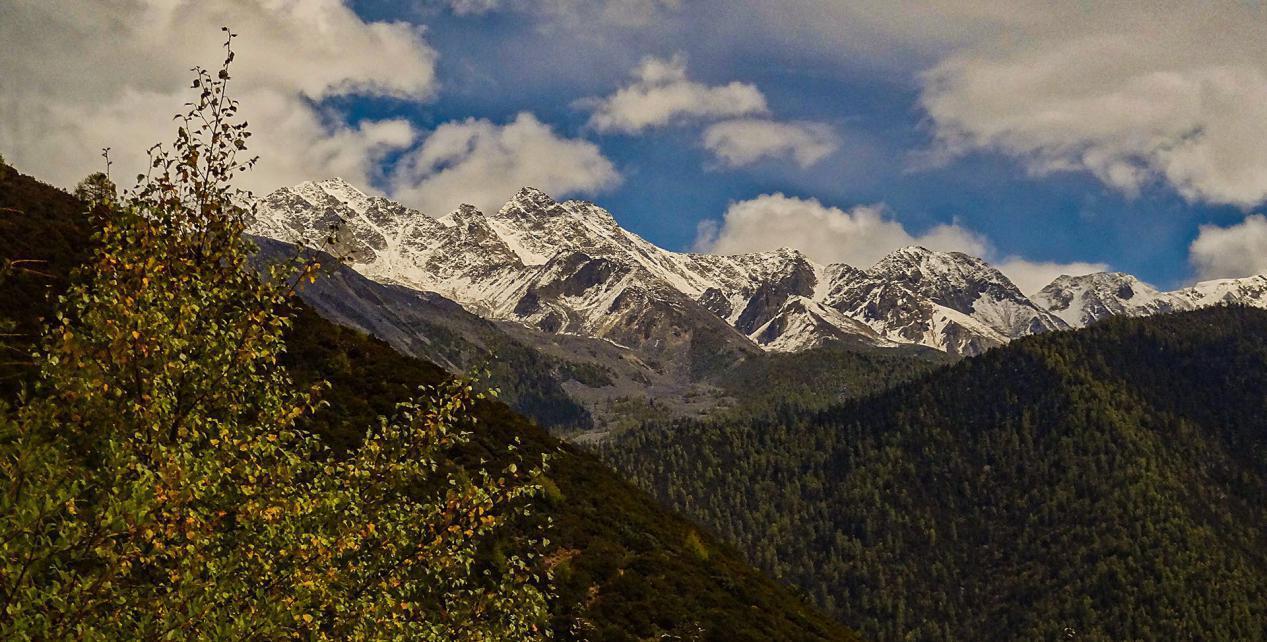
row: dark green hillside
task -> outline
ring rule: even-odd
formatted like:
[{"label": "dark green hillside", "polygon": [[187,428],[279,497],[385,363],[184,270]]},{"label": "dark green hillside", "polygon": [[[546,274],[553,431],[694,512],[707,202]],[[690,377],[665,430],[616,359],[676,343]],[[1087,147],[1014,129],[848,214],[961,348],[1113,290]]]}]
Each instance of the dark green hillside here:
[{"label": "dark green hillside", "polygon": [[732,409],[721,411],[720,417],[765,416],[794,409],[815,410],[832,406],[847,400],[875,393],[954,361],[954,357],[937,350],[920,346],[881,348],[839,341],[806,351],[793,353],[770,352],[742,362],[714,380],[737,402]]},{"label": "dark green hillside", "polygon": [[[513,437],[522,439],[526,450],[556,452],[541,511],[555,521],[551,538],[559,547],[553,556],[560,596],[555,607],[558,639],[575,639],[579,633],[592,640],[690,639],[731,640],[852,640],[852,634],[743,562],[736,552],[682,518],[659,507],[651,498],[624,482],[594,458],[563,445],[501,404],[489,403],[479,408],[482,430],[476,437],[476,447],[486,454],[500,454]],[[84,254],[90,241],[78,201],[0,164],[0,257],[36,261],[7,265],[0,287],[0,318],[9,324],[6,356],[2,372],[6,395],[11,397],[30,374],[22,363],[41,318],[52,310],[48,299],[64,286],[65,276]],[[289,344],[290,367],[297,380],[325,379],[331,382],[330,408],[314,418],[311,426],[336,445],[353,443],[377,415],[387,413],[420,384],[434,383],[447,375],[437,366],[401,356],[379,342],[301,311]]]},{"label": "dark green hillside", "polygon": [[1267,638],[1267,312],[1241,308],[1220,308],[1145,319],[1114,319],[1084,331],[1058,333],[1022,340],[866,399],[774,421],[676,424],[625,434],[604,452],[611,461],[671,505],[697,516],[742,545],[756,563],[808,589],[818,601],[875,639],[1251,640]]}]

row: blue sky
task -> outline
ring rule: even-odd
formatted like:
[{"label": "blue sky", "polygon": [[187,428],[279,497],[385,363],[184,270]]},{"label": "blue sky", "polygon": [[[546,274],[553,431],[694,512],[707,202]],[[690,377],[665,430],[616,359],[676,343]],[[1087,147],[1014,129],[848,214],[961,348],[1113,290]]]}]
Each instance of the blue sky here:
[{"label": "blue sky", "polygon": [[145,141],[165,138],[170,116],[181,105],[188,66],[216,63],[221,23],[240,31],[236,82],[263,161],[245,183],[257,192],[336,174],[439,217],[465,200],[490,210],[527,183],[561,197],[588,198],[610,209],[621,224],[663,247],[725,252],[797,247],[817,259],[866,266],[879,254],[911,242],[981,254],[1030,291],[1058,274],[1115,268],[1169,289],[1199,279],[1267,273],[1267,219],[1255,214],[1267,196],[1267,16],[1260,4],[1243,2],[1051,3],[1044,0],[936,0],[915,5],[874,0],[211,0],[183,3],[160,0],[85,5],[71,0],[0,5],[0,35],[17,54],[0,59],[0,151],[21,167],[57,184],[70,185],[96,166],[98,148],[111,145],[120,170],[140,164]]},{"label": "blue sky", "polygon": [[[440,6],[382,0],[361,0],[352,6],[367,19],[399,19],[426,25],[428,42],[439,52],[437,71],[442,90],[432,104],[406,106],[355,101],[347,107],[352,115],[405,114],[424,127],[473,116],[500,122],[528,110],[565,135],[593,140],[621,171],[621,184],[588,197],[613,211],[622,225],[667,248],[684,250],[692,247],[700,220],[720,218],[730,203],[773,192],[816,199],[840,209],[881,202],[914,235],[935,225],[955,222],[987,237],[997,255],[1020,255],[1036,261],[1103,262],[1163,287],[1179,286],[1194,277],[1187,253],[1201,223],[1232,225],[1245,218],[1243,207],[1187,201],[1161,180],[1134,194],[1124,194],[1083,171],[1034,176],[1016,157],[989,151],[973,152],[938,167],[917,168],[911,156],[933,145],[927,114],[919,106],[921,58],[885,67],[866,59],[854,65],[796,50],[727,43],[693,37],[708,24],[641,27],[657,33],[642,38],[632,28],[609,47],[560,37],[537,21],[510,10],[458,15]],[[667,57],[684,53],[692,80],[711,86],[738,80],[758,86],[779,118],[829,122],[841,135],[840,149],[807,169],[778,158],[739,168],[719,168],[698,142],[700,125],[682,124],[637,135],[595,132],[585,126],[589,113],[573,105],[578,98],[609,94],[626,83],[631,69],[645,56]]]}]

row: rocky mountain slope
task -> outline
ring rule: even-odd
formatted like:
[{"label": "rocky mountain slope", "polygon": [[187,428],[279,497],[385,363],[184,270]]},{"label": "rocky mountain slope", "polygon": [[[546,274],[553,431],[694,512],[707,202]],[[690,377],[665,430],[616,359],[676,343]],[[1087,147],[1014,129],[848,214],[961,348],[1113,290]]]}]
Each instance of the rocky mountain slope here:
[{"label": "rocky mountain slope", "polygon": [[[872,346],[925,345],[954,354],[971,355],[1021,336],[1068,327],[1064,321],[1027,299],[1005,276],[979,259],[962,254],[935,252],[917,247],[903,248],[866,270],[842,264],[819,265],[794,249],[729,256],[680,253],[663,250],[619,226],[608,211],[584,201],[556,202],[542,192],[526,187],[496,213],[484,214],[467,205],[438,220],[383,198],[369,196],[338,178],[281,189],[262,199],[253,231],[263,236],[325,248],[347,258],[356,270],[375,280],[438,293],[483,317],[518,322],[548,333],[592,336],[654,355],[687,354],[741,357],[759,350],[798,351],[846,337]],[[686,366],[695,369],[707,366],[694,358]]]},{"label": "rocky mountain slope", "polygon": [[1033,300],[1073,327],[1083,327],[1111,316],[1143,316],[1161,313],[1190,310],[1226,303],[1267,308],[1267,274],[1238,279],[1228,279],[1200,282],[1190,287],[1168,292],[1160,292],[1131,275],[1122,273],[1098,273],[1078,277],[1062,276],[1033,296]]},{"label": "rocky mountain slope", "polygon": [[[1125,274],[1062,277],[1029,299],[998,270],[975,257],[911,247],[897,250],[866,270],[843,264],[819,265],[793,249],[729,256],[681,253],[663,250],[619,226],[608,211],[584,201],[556,202],[541,191],[525,188],[494,214],[486,214],[466,205],[439,220],[334,179],[280,189],[260,200],[252,231],[264,237],[326,250],[346,262],[303,292],[306,301],[327,318],[377,336],[403,352],[439,363],[454,371],[487,366],[513,407],[564,433],[599,429],[590,436],[607,435],[610,429],[665,415],[701,417],[748,407],[751,394],[732,385],[738,373],[782,371],[778,388],[785,397],[825,400],[840,394],[829,381],[855,380],[881,362],[907,373],[941,362],[934,350],[953,357],[978,354],[1023,336],[1085,325],[1111,315],[1136,316],[1195,308],[1224,301],[1267,307],[1267,276],[1207,283],[1164,294]],[[830,360],[824,367],[787,368],[787,360]],[[285,255],[289,249],[264,241],[264,254]]]},{"label": "rocky mountain slope", "polygon": [[[767,352],[753,355],[713,375],[690,378],[663,364],[603,340],[575,335],[542,333],[514,322],[483,319],[439,294],[373,281],[328,256],[312,251],[322,268],[314,282],[304,283],[299,292],[305,303],[326,319],[379,338],[404,354],[439,364],[451,372],[481,370],[508,405],[557,432],[574,436],[598,428],[585,438],[597,438],[620,426],[635,426],[644,420],[662,418],[666,412],[676,416],[700,416],[763,411],[795,398],[798,407],[813,407],[869,390],[948,362],[949,358],[939,351],[913,346],[874,350],[844,340],[797,353]],[[257,237],[259,266],[294,259],[295,247],[288,243]]]}]

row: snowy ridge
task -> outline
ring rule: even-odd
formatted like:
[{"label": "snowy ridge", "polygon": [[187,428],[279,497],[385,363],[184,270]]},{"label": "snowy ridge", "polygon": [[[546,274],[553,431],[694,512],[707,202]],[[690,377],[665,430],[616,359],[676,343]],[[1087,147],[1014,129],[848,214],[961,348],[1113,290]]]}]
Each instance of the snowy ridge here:
[{"label": "snowy ridge", "polygon": [[1159,293],[1125,274],[1062,277],[1029,300],[1002,274],[979,258],[912,247],[897,250],[866,270],[842,264],[818,265],[794,249],[726,256],[669,252],[620,227],[610,212],[587,201],[557,202],[539,190],[524,188],[491,216],[468,205],[437,219],[384,198],[368,195],[339,178],[281,188],[260,200],[251,231],[262,236],[319,247],[347,258],[351,267],[373,280],[438,293],[483,317],[518,322],[544,332],[587,336],[670,356],[699,346],[741,354],[752,350],[801,351],[838,339],[878,346],[918,344],[957,354],[975,354],[1028,334],[1081,326],[1109,314],[1146,314],[1228,301],[1267,303],[1267,278],[1211,282],[1173,293]]},{"label": "snowy ridge", "polygon": [[1061,276],[1034,296],[1034,301],[1057,315],[1072,327],[1082,327],[1111,316],[1139,316],[1187,310],[1228,303],[1267,308],[1267,276],[1261,275],[1237,279],[1229,279],[1200,282],[1190,287],[1168,292],[1159,291],[1131,275],[1122,273],[1098,273],[1077,277]]}]

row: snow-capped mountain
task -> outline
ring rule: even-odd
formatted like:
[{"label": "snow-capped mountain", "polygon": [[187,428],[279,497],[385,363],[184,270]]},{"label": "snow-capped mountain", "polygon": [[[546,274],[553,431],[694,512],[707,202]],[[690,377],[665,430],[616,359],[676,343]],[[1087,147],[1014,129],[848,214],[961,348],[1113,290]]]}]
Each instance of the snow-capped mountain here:
[{"label": "snow-capped mountain", "polygon": [[1034,301],[1062,319],[1072,327],[1082,327],[1114,315],[1139,316],[1194,309],[1224,303],[1233,303],[1267,308],[1267,276],[1262,275],[1236,279],[1205,281],[1183,289],[1167,292],[1159,291],[1131,275],[1122,273],[1097,273],[1078,277],[1061,276],[1033,296]]},{"label": "snow-capped mountain", "polygon": [[851,318],[859,319],[890,340],[933,347],[957,354],[975,354],[1022,336],[1068,327],[1063,322],[1029,300],[1002,274],[980,259],[960,253],[936,252],[919,247],[908,247],[894,251],[864,273],[843,266],[832,266],[833,281],[824,298],[827,304]]},{"label": "snow-capped mountain", "polygon": [[977,257],[913,247],[899,249],[866,270],[843,264],[819,265],[794,249],[726,256],[669,252],[620,227],[609,212],[586,201],[557,202],[541,191],[525,187],[495,213],[485,214],[468,205],[437,219],[384,198],[368,195],[339,178],[282,188],[259,201],[253,233],[320,248],[344,257],[355,270],[375,281],[438,293],[484,318],[520,323],[543,332],[598,338],[673,362],[685,354],[691,368],[760,351],[800,351],[834,340],[848,340],[871,346],[920,345],[967,356],[1030,334],[1079,326],[1111,314],[1147,314],[1208,304],[1218,300],[1264,300],[1264,280],[1211,283],[1175,293],[1159,293],[1125,274],[1060,278],[1031,301],[1007,277]]}]

